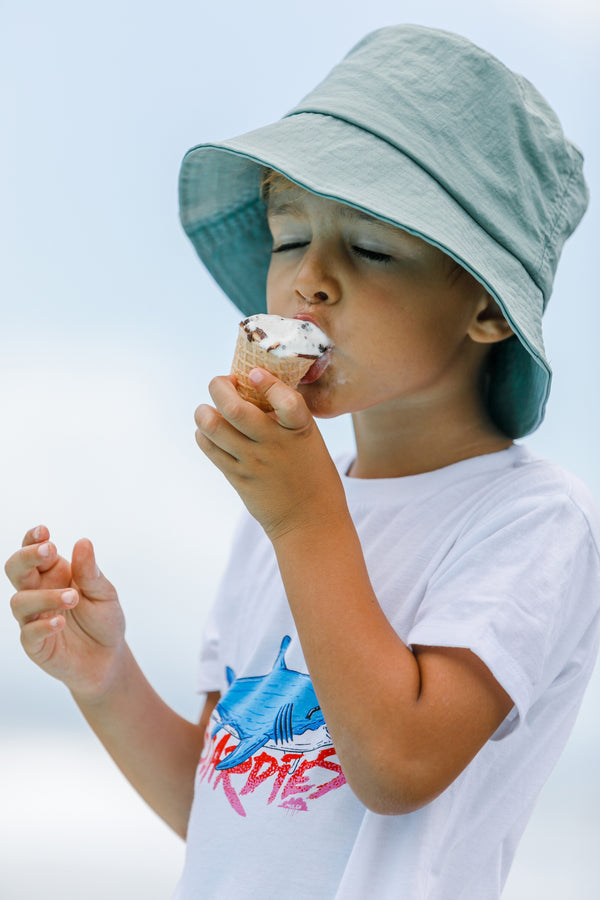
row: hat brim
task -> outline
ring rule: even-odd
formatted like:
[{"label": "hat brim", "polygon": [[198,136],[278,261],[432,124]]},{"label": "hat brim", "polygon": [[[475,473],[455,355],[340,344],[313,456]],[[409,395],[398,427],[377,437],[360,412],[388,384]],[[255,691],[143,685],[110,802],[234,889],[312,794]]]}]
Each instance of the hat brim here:
[{"label": "hat brim", "polygon": [[541,330],[543,295],[519,261],[495,240],[415,161],[372,133],[331,116],[314,113],[299,113],[234,139],[215,144],[203,144],[191,149],[184,158],[180,175],[180,208],[182,225],[212,276],[244,315],[266,310],[266,280],[272,244],[260,191],[261,168],[272,168],[307,190],[357,208],[416,235],[446,252],[482,283],[501,308],[515,335],[496,347],[488,406],[495,421],[510,437],[520,437],[536,429],[542,420],[550,387],[551,371],[545,355]]}]

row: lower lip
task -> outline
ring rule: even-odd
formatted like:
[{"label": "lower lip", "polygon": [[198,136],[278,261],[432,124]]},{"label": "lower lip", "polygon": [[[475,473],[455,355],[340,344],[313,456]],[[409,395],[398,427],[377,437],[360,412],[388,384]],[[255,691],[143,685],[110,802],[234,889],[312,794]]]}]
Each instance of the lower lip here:
[{"label": "lower lip", "polygon": [[327,351],[313,363],[306,374],[299,383],[302,384],[312,384],[320,378],[330,363],[331,357],[331,351]]}]

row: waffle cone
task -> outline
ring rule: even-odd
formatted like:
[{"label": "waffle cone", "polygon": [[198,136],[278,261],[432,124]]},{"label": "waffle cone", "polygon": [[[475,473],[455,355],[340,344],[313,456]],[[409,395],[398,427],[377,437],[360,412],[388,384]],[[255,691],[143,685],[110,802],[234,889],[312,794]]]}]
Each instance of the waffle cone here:
[{"label": "waffle cone", "polygon": [[294,355],[287,357],[278,356],[262,348],[258,341],[248,340],[248,333],[240,326],[237,339],[231,371],[237,377],[237,389],[242,397],[265,411],[273,409],[256,390],[248,380],[248,375],[251,370],[258,366],[267,370],[292,388],[296,388],[303,377],[314,362],[314,358],[307,358]]}]

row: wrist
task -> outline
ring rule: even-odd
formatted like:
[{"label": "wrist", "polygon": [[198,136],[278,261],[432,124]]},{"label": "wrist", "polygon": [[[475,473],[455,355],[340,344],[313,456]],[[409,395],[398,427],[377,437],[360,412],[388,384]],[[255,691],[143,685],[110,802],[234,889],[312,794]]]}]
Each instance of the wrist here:
[{"label": "wrist", "polygon": [[69,685],[69,689],[74,700],[80,708],[100,707],[104,705],[110,705],[115,697],[127,689],[137,665],[128,645],[124,642],[119,648],[115,648],[111,659],[106,661],[105,666],[95,666],[93,676],[76,684]]},{"label": "wrist", "polygon": [[278,518],[272,517],[268,523],[263,523],[263,527],[268,538],[275,547],[282,543],[298,541],[311,543],[317,541],[328,535],[335,534],[338,528],[343,527],[351,521],[344,493],[340,490],[340,495],[336,497],[332,492],[328,493],[325,501],[320,496],[313,499],[304,498],[303,502],[295,504],[293,510]]},{"label": "wrist", "polygon": [[335,559],[340,548],[350,537],[351,543],[355,536],[355,528],[345,502],[340,508],[328,504],[326,509],[322,506],[303,515],[296,513],[293,518],[288,518],[277,528],[267,534],[280,561],[289,554],[305,564],[310,564],[313,554],[320,556],[332,553]]}]

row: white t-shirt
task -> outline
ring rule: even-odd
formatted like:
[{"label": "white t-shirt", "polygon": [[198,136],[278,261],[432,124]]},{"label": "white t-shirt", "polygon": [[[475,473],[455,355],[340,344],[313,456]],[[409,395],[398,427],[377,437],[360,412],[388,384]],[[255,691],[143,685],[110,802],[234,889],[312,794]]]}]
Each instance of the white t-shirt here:
[{"label": "white t-shirt", "polygon": [[207,630],[201,656],[199,690],[222,692],[197,773],[184,872],[176,896],[180,900],[273,900],[288,897],[297,900],[422,900],[493,900],[500,895],[517,844],[537,795],[567,741],[596,657],[600,620],[599,518],[595,504],[579,480],[516,445],[504,451],[467,460],[434,472],[396,479],[360,480],[343,476],[350,512],[358,530],[375,594],[395,630],[405,643],[469,648],[481,658],[514,701],[514,709],[478,755],[443,794],[421,810],[402,816],[380,816],[363,807],[345,781],[313,690],[270,542],[254,519],[244,516]]}]

